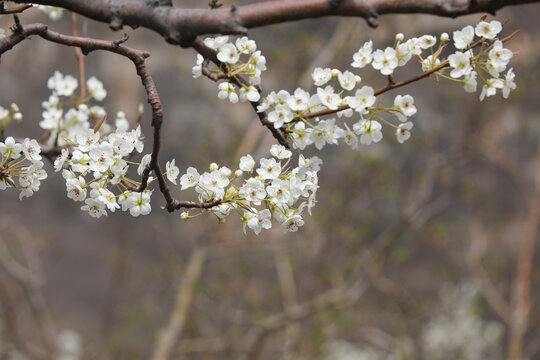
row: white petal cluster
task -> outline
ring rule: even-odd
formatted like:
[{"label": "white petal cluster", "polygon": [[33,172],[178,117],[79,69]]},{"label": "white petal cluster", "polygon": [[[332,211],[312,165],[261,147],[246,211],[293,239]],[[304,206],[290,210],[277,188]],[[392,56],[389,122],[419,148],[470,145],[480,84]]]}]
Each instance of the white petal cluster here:
[{"label": "white petal cluster", "polygon": [[43,168],[42,156],[40,155],[41,149],[37,141],[34,139],[25,138],[21,143],[16,142],[13,137],[7,137],[4,142],[0,142],[0,190],[4,190],[9,188],[13,188],[19,191],[19,198],[30,197],[40,188],[41,180],[47,179],[47,174]]},{"label": "white petal cluster", "polygon": [[[475,28],[469,25],[460,30],[455,31],[453,35],[454,43],[455,47],[460,50],[449,56],[448,61],[451,68],[450,76],[458,81],[462,82],[466,92],[473,93],[477,91],[479,78],[484,83],[480,95],[480,100],[497,94],[497,89],[501,89],[503,97],[507,98],[511,90],[517,88],[514,79],[515,76],[511,68],[503,78],[501,75],[506,69],[513,54],[511,50],[504,48],[503,42],[496,38],[502,29],[501,22],[494,20],[489,22],[483,21],[477,24]],[[476,44],[481,43],[487,46],[487,50],[475,55],[470,47],[472,46],[475,35],[481,38]]]},{"label": "white petal cluster", "polygon": [[[239,169],[234,172],[227,168],[212,164],[209,172],[200,173],[193,167],[188,168],[186,172],[181,178],[182,190],[193,187],[201,201],[212,201],[219,200],[220,204],[208,209],[222,222],[231,213],[239,213],[244,224],[244,231],[247,227],[258,234],[264,229],[270,229],[273,225],[273,221],[277,221],[284,232],[294,232],[304,224],[303,215],[305,209],[311,215],[311,209],[316,202],[315,198],[318,187],[318,180],[317,173],[322,162],[318,157],[306,158],[300,156],[298,160],[298,166],[292,169],[286,169],[282,166],[281,161],[290,159],[292,155],[291,151],[280,145],[274,145],[270,150],[273,157],[260,159],[258,168],[252,156],[248,154],[240,159]],[[188,212],[184,212],[181,217],[186,220],[192,217]],[[241,179],[242,174],[248,174],[247,178]]]},{"label": "white petal cluster", "polygon": [[[260,84],[262,71],[266,70],[266,59],[257,48],[256,43],[246,37],[239,38],[234,42],[229,40],[229,36],[219,36],[214,38],[210,37],[204,40],[204,45],[216,51],[218,60],[223,64],[219,68],[210,72],[221,77],[227,78],[227,80],[218,84],[218,98],[223,100],[227,99],[233,103],[249,101],[252,102],[258,102],[260,98],[260,94],[256,87]],[[192,74],[195,79],[203,75],[204,58],[198,53],[196,64],[192,69]],[[249,82],[240,86],[237,82],[230,80],[238,77],[241,76]]]}]

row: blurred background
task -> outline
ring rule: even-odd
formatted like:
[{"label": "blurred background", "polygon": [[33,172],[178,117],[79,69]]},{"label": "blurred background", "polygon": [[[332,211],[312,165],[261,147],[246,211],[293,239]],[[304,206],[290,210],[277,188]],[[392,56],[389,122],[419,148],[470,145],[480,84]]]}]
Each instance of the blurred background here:
[{"label": "blurred background", "polygon": [[[465,93],[461,85],[432,77],[381,96],[381,102],[392,103],[396,94],[412,94],[417,108],[411,140],[398,145],[392,130],[384,126],[382,142],[353,151],[347,146],[326,146],[322,152],[311,151],[325,162],[319,174],[318,204],[299,232],[283,234],[279,226],[255,236],[249,229],[245,235],[239,218],[232,216],[222,225],[209,214],[184,222],[179,212],[168,214],[159,193],[153,195],[152,214],[135,218],[119,212],[97,220],[80,211],[80,204],[67,199],[63,178],[46,163],[48,176],[37,193],[20,201],[16,191],[2,191],[0,203],[0,359],[48,358],[50,348],[59,347],[58,359],[151,359],[161,335],[171,322],[180,326],[170,359],[296,359],[349,360],[407,359],[509,359],[509,348],[522,341],[523,359],[540,359],[540,319],[537,257],[532,258],[540,219],[539,182],[540,87],[539,4],[502,9],[495,18],[506,23],[502,36],[521,30],[506,46],[515,52],[511,62],[518,86],[506,101],[499,94],[479,102],[478,95]],[[190,71],[196,60],[195,51],[168,45],[159,35],[144,29],[127,29],[114,33],[103,24],[78,16],[80,35],[110,40],[129,34],[127,46],[151,52],[147,64],[158,88],[164,110],[162,165],[174,157],[182,175],[189,165],[203,170],[212,162],[235,169],[241,155],[267,156],[274,139],[259,123],[250,106],[217,100],[217,85],[206,78],[193,79]],[[455,31],[479,21],[479,14],[453,19],[405,14],[380,17],[378,29],[370,28],[362,18],[323,18],[263,27],[249,32],[267,59],[268,70],[262,74],[264,92],[303,87],[313,91],[311,73],[316,66],[351,70],[352,54],[370,38],[377,49],[391,46],[398,31],[409,37]],[[23,123],[8,127],[7,136],[40,138],[41,102],[48,99],[47,80],[56,70],[77,77],[77,62],[73,50],[33,36],[2,56],[0,68],[0,107],[16,102],[24,115]],[[144,103],[143,132],[147,135],[146,150],[150,148],[150,110],[133,65],[126,59],[107,52],[94,52],[86,57],[86,76],[102,80],[109,94],[102,104],[110,115],[122,110],[134,124],[139,103]],[[65,35],[72,32],[71,15],[66,11],[57,23],[35,8],[20,14],[21,23],[44,22]],[[385,85],[387,80],[369,67],[355,72],[376,89]],[[397,81],[413,76],[419,67],[411,64],[394,75]],[[178,7],[207,7],[203,1],[176,1]],[[172,188],[177,199],[195,200],[191,192]],[[8,31],[14,20],[2,15],[0,27]],[[520,335],[519,314],[525,314],[529,324]],[[236,5],[256,1],[234,1]]]}]

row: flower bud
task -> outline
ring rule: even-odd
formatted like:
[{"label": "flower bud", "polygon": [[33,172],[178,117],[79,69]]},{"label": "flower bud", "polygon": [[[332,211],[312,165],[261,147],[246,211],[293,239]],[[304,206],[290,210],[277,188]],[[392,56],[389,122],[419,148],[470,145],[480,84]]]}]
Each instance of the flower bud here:
[{"label": "flower bud", "polygon": [[216,163],[211,163],[209,168],[211,172],[212,171],[216,171],[220,168],[219,167]]},{"label": "flower bud", "polygon": [[180,217],[182,220],[186,220],[190,218],[188,217],[190,217],[188,212],[185,211],[181,213]]},{"label": "flower bud", "polygon": [[444,32],[445,33],[442,33],[440,38],[441,42],[445,42],[449,40],[449,36],[448,33]]},{"label": "flower bud", "polygon": [[332,76],[335,77],[339,76],[341,73],[341,71],[337,69],[332,69]]},{"label": "flower bud", "polygon": [[235,176],[237,177],[241,177],[243,175],[243,171],[239,169],[235,171]]},{"label": "flower bud", "polygon": [[14,113],[20,112],[20,110],[17,104],[13,103],[11,105],[11,111]]},{"label": "flower bud", "polygon": [[22,114],[23,113],[17,112],[13,115],[13,119],[17,122],[18,122],[22,121],[23,117]]},{"label": "flower bud", "polygon": [[396,33],[395,40],[400,42],[403,41],[404,37],[404,34],[402,33],[398,33],[397,35]]},{"label": "flower bud", "polygon": [[361,81],[361,77],[359,75],[355,75],[355,80],[356,84],[359,84]]}]

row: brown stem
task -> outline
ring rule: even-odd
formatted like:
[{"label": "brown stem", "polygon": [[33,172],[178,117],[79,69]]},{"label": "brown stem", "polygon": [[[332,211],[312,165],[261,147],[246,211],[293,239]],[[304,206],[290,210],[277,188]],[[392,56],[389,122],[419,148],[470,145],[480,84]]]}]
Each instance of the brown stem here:
[{"label": "brown stem", "polygon": [[[81,100],[85,99],[86,95],[85,69],[85,57],[82,52],[82,51],[79,47],[75,47],[74,49],[78,64],[79,72],[79,80],[81,88],[80,90],[81,92],[80,96]],[[77,22],[77,18],[76,13],[72,12],[71,14],[73,30],[73,36],[77,37],[78,35]]]}]

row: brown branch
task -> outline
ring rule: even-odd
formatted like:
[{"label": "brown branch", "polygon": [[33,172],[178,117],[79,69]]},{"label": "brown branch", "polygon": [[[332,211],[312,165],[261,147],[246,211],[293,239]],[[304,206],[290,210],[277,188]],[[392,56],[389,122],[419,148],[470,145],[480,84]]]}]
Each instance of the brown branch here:
[{"label": "brown branch", "polygon": [[[197,36],[207,34],[245,34],[248,29],[275,24],[305,19],[332,16],[360,17],[366,19],[370,24],[375,25],[375,20],[379,15],[390,14],[421,13],[454,18],[458,16],[474,13],[493,13],[504,7],[536,2],[537,0],[418,0],[345,0],[338,2],[323,0],[283,0],[267,1],[235,7],[214,9],[196,9],[174,8],[170,6],[151,6],[147,0],[95,0],[91,1],[73,0],[37,0],[33,3],[62,7],[98,21],[108,23],[112,29],[118,30],[124,25],[135,27],[141,26],[157,32],[170,43],[189,46]],[[25,0],[15,0],[16,2],[24,4]]]},{"label": "brown branch", "polygon": [[14,14],[21,13],[26,10],[32,7],[34,7],[30,4],[25,4],[27,5],[23,5],[9,9],[1,9],[0,12],[1,15]]},{"label": "brown branch", "polygon": [[[81,87],[80,99],[84,99],[86,96],[86,92],[85,69],[85,57],[82,51],[79,47],[75,47],[74,49],[78,64],[79,72],[79,80]],[[77,17],[76,13],[72,12],[71,14],[73,30],[73,36],[78,37],[77,21]]]}]

